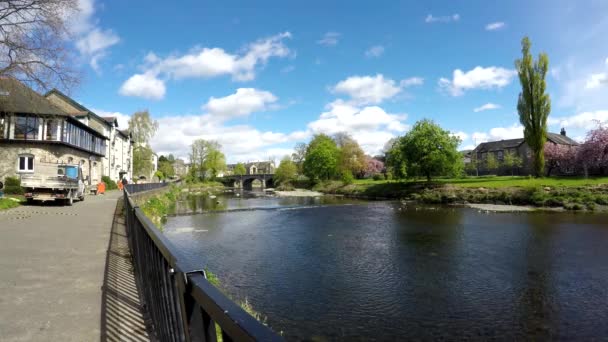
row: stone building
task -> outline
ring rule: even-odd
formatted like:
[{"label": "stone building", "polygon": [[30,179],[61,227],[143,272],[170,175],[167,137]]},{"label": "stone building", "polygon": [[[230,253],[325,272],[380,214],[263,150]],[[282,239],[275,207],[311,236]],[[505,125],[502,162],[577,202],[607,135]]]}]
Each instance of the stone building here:
[{"label": "stone building", "polygon": [[[246,171],[246,175],[263,174],[274,174],[275,170],[275,165],[273,161],[261,161],[257,162],[251,162],[243,163]],[[237,164],[228,164],[226,168],[225,175],[229,176],[234,174],[234,169]]]},{"label": "stone building", "polygon": [[132,170],[133,143],[129,133],[119,129],[116,117],[101,117],[96,114],[84,106],[54,88],[44,96],[53,104],[58,107],[71,116],[100,133],[108,139],[102,160],[102,172],[104,176],[109,176],[112,180],[117,181],[125,177],[129,180],[133,179]]},{"label": "stone building", "polygon": [[103,174],[102,163],[107,146],[107,139],[102,133],[79,120],[53,104],[45,98],[20,82],[10,77],[0,77],[0,180],[10,176],[14,177],[22,174],[35,172],[37,163],[65,163],[82,165],[84,178],[88,184],[95,184],[100,181]]}]

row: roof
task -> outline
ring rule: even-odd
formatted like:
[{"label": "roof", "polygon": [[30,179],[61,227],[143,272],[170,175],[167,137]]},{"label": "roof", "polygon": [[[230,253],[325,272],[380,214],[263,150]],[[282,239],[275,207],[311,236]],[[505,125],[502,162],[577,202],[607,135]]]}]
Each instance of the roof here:
[{"label": "roof", "polygon": [[44,97],[33,90],[21,82],[11,77],[4,76],[0,76],[0,112],[31,114],[42,115],[40,114],[68,116],[68,114],[54,105]]},{"label": "roof", "polygon": [[514,139],[495,141],[482,143],[478,145],[475,149],[475,151],[480,152],[496,151],[511,148],[516,148],[524,142],[523,137],[518,139]]},{"label": "roof", "polygon": [[106,122],[115,126],[118,127],[118,125],[117,118],[112,116],[110,117],[109,117],[105,116],[107,117],[102,117],[102,119],[106,121]]},{"label": "roof", "polygon": [[555,133],[547,133],[547,139],[552,142],[557,144],[566,145],[579,145],[578,143],[569,137],[568,136]]},{"label": "roof", "polygon": [[103,118],[99,116],[81,104],[77,102],[70,97],[58,90],[54,88],[45,94],[44,96],[47,97],[52,94],[54,94],[61,98],[67,102],[77,110],[70,112],[67,114],[78,117],[90,115],[96,118],[100,121],[108,125],[112,125]]}]

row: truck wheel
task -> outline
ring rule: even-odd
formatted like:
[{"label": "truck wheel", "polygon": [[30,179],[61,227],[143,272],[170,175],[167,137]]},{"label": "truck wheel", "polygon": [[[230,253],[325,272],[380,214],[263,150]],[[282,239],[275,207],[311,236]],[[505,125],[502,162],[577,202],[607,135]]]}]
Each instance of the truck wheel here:
[{"label": "truck wheel", "polygon": [[67,198],[66,203],[68,206],[72,206],[73,204],[73,196],[71,190],[68,194],[68,200]]},{"label": "truck wheel", "polygon": [[79,199],[80,201],[84,201],[85,199],[85,195],[83,194]]}]

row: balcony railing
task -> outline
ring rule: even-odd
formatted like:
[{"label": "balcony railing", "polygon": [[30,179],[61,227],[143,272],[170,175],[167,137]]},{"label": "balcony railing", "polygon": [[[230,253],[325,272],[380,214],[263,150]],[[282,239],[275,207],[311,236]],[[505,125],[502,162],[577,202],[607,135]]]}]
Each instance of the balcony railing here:
[{"label": "balcony railing", "polygon": [[[281,337],[251,316],[207,281],[205,273],[199,265],[194,265],[186,261],[174,246],[144,214],[131,198],[131,194],[160,188],[169,184],[163,183],[150,183],[146,184],[128,184],[124,193],[125,215],[129,245],[133,259],[134,271],[141,301],[150,318],[151,328],[159,341],[216,341],[219,334],[223,341],[282,341]],[[217,332],[216,326],[222,330]]]}]

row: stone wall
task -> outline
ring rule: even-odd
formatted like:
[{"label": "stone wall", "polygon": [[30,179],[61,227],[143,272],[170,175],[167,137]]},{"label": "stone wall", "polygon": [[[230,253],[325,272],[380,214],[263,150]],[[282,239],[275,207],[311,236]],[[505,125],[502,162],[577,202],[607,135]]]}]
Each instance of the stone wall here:
[{"label": "stone wall", "polygon": [[[37,163],[43,162],[56,163],[60,162],[77,164],[84,160],[83,166],[83,177],[90,176],[91,180],[91,184],[96,184],[101,180],[102,172],[102,166],[101,157],[64,145],[54,144],[9,143],[0,142],[0,180],[4,180],[7,177],[19,177],[18,168],[18,159],[21,154],[30,154],[34,156],[34,174],[35,172]],[[90,161],[90,156],[94,159]]]}]

